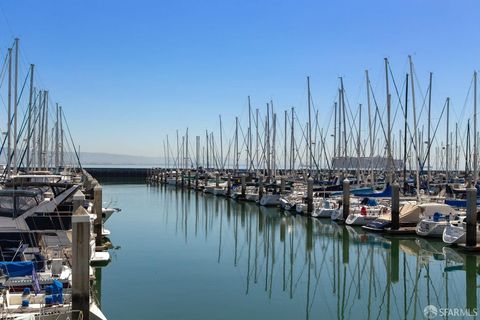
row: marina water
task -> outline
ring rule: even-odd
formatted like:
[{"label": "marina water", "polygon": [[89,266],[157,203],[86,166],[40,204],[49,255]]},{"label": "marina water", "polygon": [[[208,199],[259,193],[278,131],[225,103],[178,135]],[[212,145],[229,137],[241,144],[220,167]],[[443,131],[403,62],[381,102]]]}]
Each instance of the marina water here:
[{"label": "marina water", "polygon": [[328,219],[322,220],[287,214],[276,208],[267,208],[168,186],[149,186],[142,184],[104,184],[104,201],[112,200],[113,204],[122,208],[122,212],[105,227],[115,231],[110,239],[115,247],[110,264],[97,273],[102,309],[109,319],[385,319],[425,319],[424,311],[440,314],[474,315],[477,307],[478,258],[474,255],[466,255],[440,242],[422,239],[414,236],[390,238],[335,224]]}]

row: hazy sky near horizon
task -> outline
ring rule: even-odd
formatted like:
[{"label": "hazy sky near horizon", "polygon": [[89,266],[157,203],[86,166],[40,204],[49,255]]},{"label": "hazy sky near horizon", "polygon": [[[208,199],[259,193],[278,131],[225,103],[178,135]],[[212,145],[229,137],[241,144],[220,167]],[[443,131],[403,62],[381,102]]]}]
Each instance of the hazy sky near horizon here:
[{"label": "hazy sky near horizon", "polygon": [[380,105],[385,105],[383,57],[389,58],[397,83],[400,87],[408,70],[408,56],[412,54],[419,83],[418,104],[422,105],[430,71],[434,73],[433,102],[433,116],[438,118],[447,96],[451,97],[452,121],[463,121],[471,114],[469,91],[473,72],[480,64],[479,32],[480,28],[480,2],[475,0],[457,1],[436,0],[368,1],[248,1],[181,1],[129,1],[95,0],[71,1],[5,0],[0,3],[0,55],[18,35],[24,65],[36,63],[40,85],[50,90],[53,102],[58,102],[63,106],[76,142],[85,151],[158,156],[163,148],[162,141],[168,133],[173,140],[177,128],[182,134],[188,126],[191,136],[198,134],[204,135],[205,129],[218,131],[218,115],[222,114],[226,135],[232,135],[235,116],[239,116],[246,129],[247,95],[251,95],[253,107],[265,108],[265,104],[272,99],[276,109],[283,120],[283,110],[295,106],[302,122],[306,123],[306,75],[311,77],[313,101],[324,124],[328,123],[339,83],[338,77],[343,76],[350,106],[354,110],[359,103],[366,105],[364,70],[369,68],[373,89]]}]

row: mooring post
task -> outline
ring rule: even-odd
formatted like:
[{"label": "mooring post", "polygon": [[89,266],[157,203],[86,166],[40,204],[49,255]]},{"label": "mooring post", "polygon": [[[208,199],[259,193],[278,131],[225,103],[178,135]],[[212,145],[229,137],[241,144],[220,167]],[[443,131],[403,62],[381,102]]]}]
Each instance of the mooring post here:
[{"label": "mooring post", "polygon": [[476,237],[477,217],[477,207],[476,203],[477,197],[477,188],[467,188],[466,192],[467,194],[467,206],[466,229],[466,247],[475,247],[477,244]]},{"label": "mooring post", "polygon": [[307,180],[307,211],[310,215],[313,211],[313,179],[314,178],[310,177]]},{"label": "mooring post", "polygon": [[246,194],[246,178],[245,174],[242,174],[241,179],[241,192],[242,198],[244,198]]},{"label": "mooring post", "polygon": [[199,179],[198,174],[198,170],[196,170],[195,173],[195,189],[198,189],[199,185],[199,181],[198,177]]},{"label": "mooring post", "polygon": [[343,220],[346,220],[350,212],[350,181],[346,177],[343,181]]},{"label": "mooring post", "polygon": [[227,178],[227,193],[226,191],[227,196],[230,196],[231,192],[231,175],[232,174],[228,173]]},{"label": "mooring post", "polygon": [[96,217],[94,221],[94,231],[96,234],[96,246],[101,246],[102,244],[102,226],[103,222],[102,211],[102,187],[97,183],[94,188],[94,204],[93,206]]},{"label": "mooring post", "polygon": [[85,195],[79,190],[77,190],[72,197],[73,211],[74,213],[79,207],[83,207],[83,206],[85,199]]},{"label": "mooring post", "polygon": [[392,190],[391,203],[391,217],[392,225],[391,229],[394,230],[398,230],[400,226],[399,221],[400,210],[399,199],[399,184],[395,181],[391,186]]},{"label": "mooring post", "polygon": [[219,188],[220,178],[220,174],[217,170],[215,173],[215,184],[216,188]]},{"label": "mooring post", "polygon": [[185,185],[185,173],[182,169],[181,174],[181,187],[183,188]]},{"label": "mooring post", "polygon": [[191,171],[189,170],[188,169],[187,176],[188,174],[187,179],[187,183],[189,190],[191,186]]},{"label": "mooring post", "polygon": [[282,196],[285,192],[285,178],[283,175],[280,180],[280,194],[282,194]]},{"label": "mooring post", "polygon": [[258,200],[259,202],[262,198],[264,193],[263,176],[261,174],[258,178],[258,185],[259,187],[258,192],[259,198],[258,196]]},{"label": "mooring post", "polygon": [[89,320],[89,304],[90,282],[89,275],[90,253],[90,219],[87,211],[81,206],[79,206],[72,216],[72,298],[72,310],[83,312],[83,319]]}]

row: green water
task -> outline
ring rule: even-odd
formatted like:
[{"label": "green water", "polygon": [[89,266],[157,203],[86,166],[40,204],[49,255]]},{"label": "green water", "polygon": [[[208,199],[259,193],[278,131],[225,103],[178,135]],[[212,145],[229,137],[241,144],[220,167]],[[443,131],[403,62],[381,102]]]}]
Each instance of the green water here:
[{"label": "green water", "polygon": [[106,226],[112,233],[110,239],[118,249],[111,251],[113,261],[101,271],[101,306],[108,319],[389,319],[425,319],[424,308],[428,305],[435,305],[439,315],[448,311],[451,319],[459,319],[452,312],[464,313],[477,307],[479,260],[476,256],[466,256],[437,242],[411,237],[389,239],[378,235],[338,226],[330,221],[287,215],[276,209],[266,209],[250,203],[237,203],[231,200],[163,186],[153,187],[142,185],[104,185],[104,201],[114,200],[114,205],[122,208],[122,212],[111,218]]}]

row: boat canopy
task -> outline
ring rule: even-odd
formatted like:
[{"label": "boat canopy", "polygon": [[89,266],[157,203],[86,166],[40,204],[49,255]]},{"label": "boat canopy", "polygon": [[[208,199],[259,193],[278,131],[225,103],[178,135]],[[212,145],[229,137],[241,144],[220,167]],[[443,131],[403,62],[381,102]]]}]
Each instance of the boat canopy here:
[{"label": "boat canopy", "polygon": [[34,272],[34,265],[32,261],[24,261],[6,262],[2,261],[1,263],[0,261],[0,268],[6,276],[13,277],[31,276]]}]

